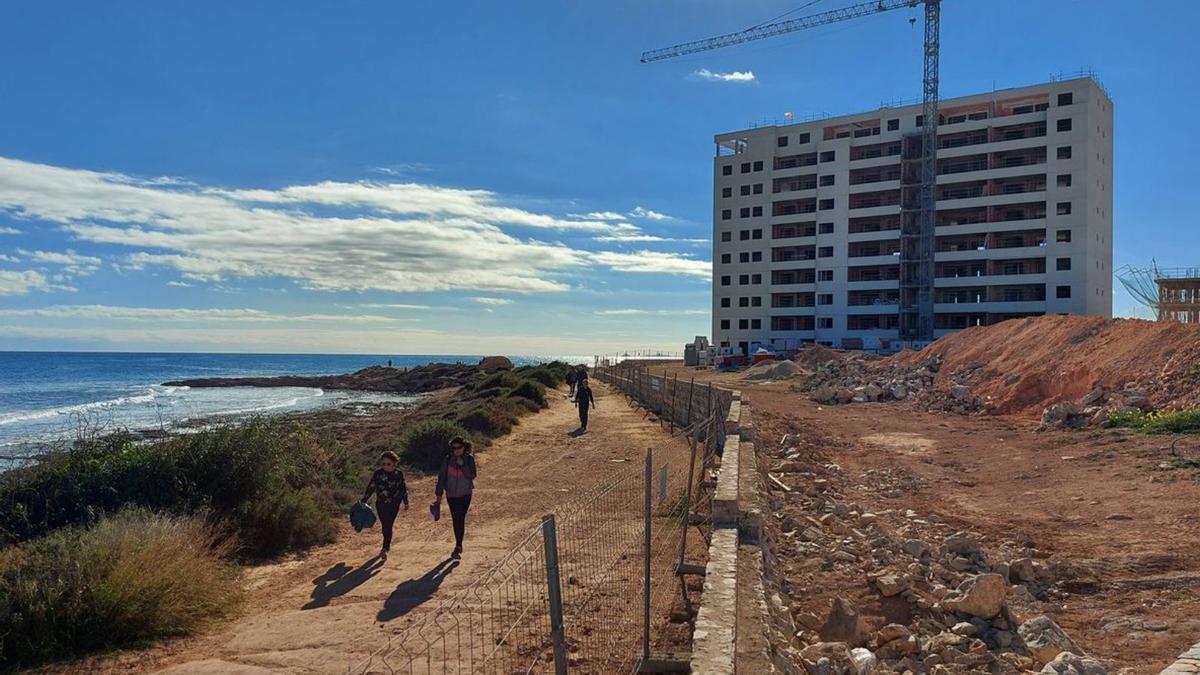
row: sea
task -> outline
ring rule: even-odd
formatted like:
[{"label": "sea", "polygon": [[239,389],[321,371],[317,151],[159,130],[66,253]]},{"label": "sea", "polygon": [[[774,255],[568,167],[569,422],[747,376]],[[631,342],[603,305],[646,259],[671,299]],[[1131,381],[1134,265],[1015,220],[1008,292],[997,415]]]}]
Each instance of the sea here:
[{"label": "sea", "polygon": [[[164,387],[163,382],[200,378],[293,375],[336,375],[391,361],[394,367],[412,367],[433,363],[478,363],[480,355],[368,355],[58,352],[0,352],[0,471],[52,447],[69,442],[81,434],[123,429],[138,431],[181,431],[201,428],[206,424],[258,415],[301,412],[333,407],[412,402],[413,397],[382,393],[335,391],[298,387],[272,388],[237,387],[223,388]],[[510,357],[517,366],[560,359],[576,363],[591,362],[591,357],[550,356],[542,357]]]}]

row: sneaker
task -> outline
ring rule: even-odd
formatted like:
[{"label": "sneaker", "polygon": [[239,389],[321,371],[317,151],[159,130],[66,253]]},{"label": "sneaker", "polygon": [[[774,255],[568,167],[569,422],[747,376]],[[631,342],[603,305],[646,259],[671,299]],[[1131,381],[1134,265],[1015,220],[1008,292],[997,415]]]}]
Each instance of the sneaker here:
[{"label": "sneaker", "polygon": [[383,549],[380,551],[379,558],[382,561],[386,561],[388,557],[388,551],[387,549]]},{"label": "sneaker", "polygon": [[455,547],[451,555],[451,558],[456,560],[461,559],[462,551],[462,547]]}]

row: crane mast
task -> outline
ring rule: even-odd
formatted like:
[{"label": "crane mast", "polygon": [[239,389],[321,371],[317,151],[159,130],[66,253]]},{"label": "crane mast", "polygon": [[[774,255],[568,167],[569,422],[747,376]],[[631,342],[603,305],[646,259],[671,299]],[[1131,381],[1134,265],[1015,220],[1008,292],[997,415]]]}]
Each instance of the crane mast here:
[{"label": "crane mast", "polygon": [[921,132],[904,137],[902,151],[901,234],[898,329],[902,341],[931,342],[934,336],[934,261],[936,205],[936,164],[939,86],[940,10],[941,0],[875,0],[795,19],[762,25],[742,31],[643,52],[641,62],[647,63],[735,45],[893,10],[924,5],[924,27],[922,121]]}]

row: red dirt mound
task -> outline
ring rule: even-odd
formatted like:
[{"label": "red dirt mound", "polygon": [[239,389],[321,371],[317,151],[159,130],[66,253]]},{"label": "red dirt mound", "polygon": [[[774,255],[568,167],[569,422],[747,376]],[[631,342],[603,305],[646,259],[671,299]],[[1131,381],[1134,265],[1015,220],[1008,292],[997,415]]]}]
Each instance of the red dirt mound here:
[{"label": "red dirt mound", "polygon": [[992,326],[971,328],[942,338],[921,352],[905,353],[892,357],[903,363],[916,363],[935,355],[943,358],[937,381],[966,383],[974,394],[987,401],[989,413],[1000,414],[1039,415],[1051,403],[1080,399],[1097,385],[1110,392],[1132,386],[1145,392],[1156,408],[1165,409],[1200,406],[1200,326],[1168,322],[1077,316],[1046,316],[1006,321]]}]

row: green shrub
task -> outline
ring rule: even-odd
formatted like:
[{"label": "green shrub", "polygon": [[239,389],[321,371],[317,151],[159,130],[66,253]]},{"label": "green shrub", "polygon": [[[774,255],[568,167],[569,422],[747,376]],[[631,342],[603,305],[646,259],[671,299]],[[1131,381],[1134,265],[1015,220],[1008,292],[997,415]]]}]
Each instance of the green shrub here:
[{"label": "green shrub", "polygon": [[240,601],[235,569],[221,558],[226,550],[199,519],[155,515],[140,509],[130,509],[100,521],[90,529],[70,527],[27,543],[0,550],[0,670],[28,666],[49,660],[161,637],[187,634],[231,612]]},{"label": "green shrub", "polygon": [[242,541],[245,552],[257,556],[271,556],[287,550],[304,548],[335,542],[337,529],[331,514],[332,500],[312,487],[296,490],[282,484],[241,505],[235,515],[237,530]]},{"label": "green shrub", "polygon": [[555,388],[562,384],[564,380],[551,369],[542,367],[536,367],[520,374],[524,377],[537,382],[548,388]]},{"label": "green shrub", "polygon": [[1113,411],[1108,414],[1107,421],[1107,426],[1114,428],[1127,428],[1140,429],[1145,425],[1147,414],[1140,410],[1134,410],[1123,412]]},{"label": "green shrub", "polygon": [[[204,512],[216,520],[227,520],[237,528],[246,522],[238,514],[273,492],[335,485],[352,477],[350,457],[340,445],[301,426],[283,421],[261,419],[144,444],[126,433],[82,441],[68,449],[48,455],[31,468],[5,474],[0,480],[0,543],[13,543],[37,537],[64,526],[88,525],[129,505],[184,514]],[[272,546],[260,546],[255,539],[261,529],[236,533],[248,550],[270,550]]]},{"label": "green shrub", "polygon": [[[511,400],[504,399],[486,402],[473,408],[459,418],[459,424],[464,428],[481,436],[493,438],[508,434],[519,421],[519,417],[528,409],[516,401],[521,401],[525,399]],[[539,409],[534,403],[534,409]]]},{"label": "green shrub", "polygon": [[1108,426],[1116,428],[1130,428],[1140,430],[1149,434],[1184,433],[1200,433],[1200,409],[1189,409],[1185,410],[1146,413],[1141,411],[1117,412],[1110,413],[1108,417]]},{"label": "green shrub", "polygon": [[545,408],[547,404],[544,386],[531,380],[524,380],[509,393],[509,397],[517,397],[529,400],[537,403],[540,408]]},{"label": "green shrub", "polygon": [[480,391],[497,387],[505,389],[510,389],[514,388],[520,384],[521,380],[517,375],[509,371],[500,371],[487,376],[476,385],[475,390]]},{"label": "green shrub", "polygon": [[1200,432],[1200,409],[1184,410],[1150,414],[1143,428],[1146,433],[1154,434],[1175,433],[1195,433]]},{"label": "green shrub", "polygon": [[417,468],[428,471],[437,470],[449,447],[450,441],[457,436],[467,436],[466,431],[456,423],[445,420],[432,419],[419,422],[406,429],[399,439],[397,445],[402,461]]}]

